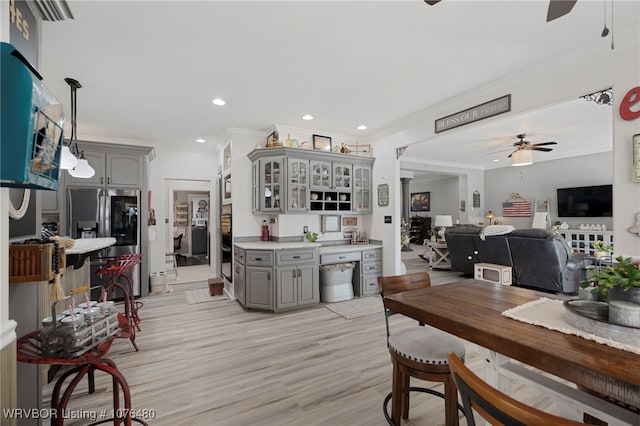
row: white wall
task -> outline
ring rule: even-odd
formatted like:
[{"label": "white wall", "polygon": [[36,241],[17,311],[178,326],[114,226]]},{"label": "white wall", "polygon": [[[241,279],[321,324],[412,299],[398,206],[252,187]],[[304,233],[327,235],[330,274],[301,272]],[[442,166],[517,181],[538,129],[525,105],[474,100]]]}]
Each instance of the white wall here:
[{"label": "white wall", "polygon": [[[558,219],[557,214],[556,188],[611,184],[613,180],[613,153],[609,152],[575,157],[567,159],[538,162],[530,166],[516,167],[508,167],[490,170],[485,173],[485,181],[487,192],[486,210],[492,210],[496,215],[495,219],[505,224],[510,224],[518,228],[530,227],[532,218],[526,218],[502,217],[502,203],[508,200],[511,193],[516,192],[533,204],[533,199],[538,198],[538,211],[544,211],[542,201],[546,200],[550,201],[549,207],[551,223]],[[567,222],[573,230],[583,223],[596,224],[605,224],[609,230],[613,228],[613,218],[559,218],[563,222]]]},{"label": "white wall", "polygon": [[[602,43],[594,43],[534,67],[530,67],[512,75],[502,77],[477,89],[411,115],[397,122],[370,138],[377,159],[374,169],[374,176],[384,174],[393,195],[392,205],[387,208],[374,209],[373,223],[381,223],[384,215],[393,213],[395,218],[400,216],[400,179],[396,148],[414,143],[427,141],[435,137],[433,124],[436,119],[509,93],[513,96],[511,112],[487,119],[494,121],[509,115],[516,115],[548,105],[562,102],[602,88],[613,87],[614,95],[614,111],[618,110],[621,98],[627,91],[639,85],[640,67],[640,38],[637,26],[626,32],[617,32],[615,50]],[[635,213],[640,211],[640,187],[631,181],[631,139],[634,133],[640,133],[640,118],[629,122],[622,120],[616,112],[614,116],[613,131],[614,236],[618,254],[640,257],[640,238],[626,231],[627,227],[632,226]],[[399,272],[399,233],[382,226],[377,234],[384,240],[384,255],[383,274],[390,275]],[[485,194],[483,178],[477,176],[467,181],[466,200],[468,206],[473,192],[477,188],[481,194]],[[478,215],[486,209],[483,204],[473,215]],[[637,8],[638,19],[640,23],[640,3]]]},{"label": "white wall", "polygon": [[410,181],[410,193],[421,192],[430,192],[430,211],[426,212],[411,212],[410,215],[429,216],[433,218],[437,215],[451,215],[454,222],[460,219],[459,199],[460,201],[459,190],[460,178],[458,176],[454,176],[435,180],[422,180],[415,178]]},{"label": "white wall", "polygon": [[[157,224],[150,227],[149,260],[149,272],[165,271],[165,252],[173,250],[173,221],[172,214],[169,210],[170,203],[168,198],[167,181],[175,182],[172,185],[179,189],[207,190],[214,195],[217,176],[218,155],[212,147],[204,146],[199,147],[195,145],[179,149],[155,148],[155,158],[150,163],[150,183],[149,187],[152,193],[152,206],[155,210]],[[216,198],[215,209],[218,210],[218,203]],[[212,261],[212,268],[217,264]]]}]

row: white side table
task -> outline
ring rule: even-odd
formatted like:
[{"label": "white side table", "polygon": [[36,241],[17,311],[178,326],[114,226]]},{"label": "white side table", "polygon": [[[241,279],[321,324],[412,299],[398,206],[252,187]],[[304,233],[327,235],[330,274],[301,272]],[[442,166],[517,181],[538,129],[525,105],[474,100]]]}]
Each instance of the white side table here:
[{"label": "white side table", "polygon": [[431,269],[435,268],[444,269],[451,269],[450,254],[446,242],[436,242],[426,241],[427,247],[426,253],[429,261],[429,265]]}]

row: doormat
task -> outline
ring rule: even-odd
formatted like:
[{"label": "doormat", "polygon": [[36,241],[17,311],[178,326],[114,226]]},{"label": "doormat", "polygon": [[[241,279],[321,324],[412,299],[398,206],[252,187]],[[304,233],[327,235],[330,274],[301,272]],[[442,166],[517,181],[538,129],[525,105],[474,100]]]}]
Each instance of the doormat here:
[{"label": "doormat", "polygon": [[207,264],[208,260],[205,256],[189,256],[177,255],[176,258],[177,266],[179,267],[199,265]]},{"label": "doormat", "polygon": [[329,303],[323,306],[346,319],[351,319],[376,314],[381,314],[384,312],[384,308],[381,296],[377,295],[377,296],[355,298],[351,300],[334,303]]},{"label": "doormat", "polygon": [[189,305],[194,304],[214,301],[227,300],[225,295],[217,296],[213,296],[213,297],[209,295],[209,290],[205,288],[206,289],[201,289],[185,291],[185,296],[186,300]]}]

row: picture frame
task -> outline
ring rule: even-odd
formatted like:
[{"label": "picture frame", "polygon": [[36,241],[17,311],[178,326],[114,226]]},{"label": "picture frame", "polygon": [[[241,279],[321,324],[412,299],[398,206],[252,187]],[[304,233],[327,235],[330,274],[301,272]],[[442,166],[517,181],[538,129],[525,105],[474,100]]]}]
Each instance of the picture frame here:
[{"label": "picture frame", "polygon": [[330,232],[341,232],[341,215],[322,215],[322,223],[321,230],[323,233]]},{"label": "picture frame", "polygon": [[411,211],[417,211],[415,212],[426,211],[430,211],[430,192],[419,192],[415,193],[411,193]]},{"label": "picture frame", "polygon": [[269,147],[275,146],[278,144],[279,140],[279,134],[277,130],[275,130],[271,132],[267,138],[267,142],[266,146]]},{"label": "picture frame", "polygon": [[342,219],[342,226],[358,227],[358,217],[350,217],[344,216]]},{"label": "picture frame", "polygon": [[313,134],[313,149],[316,150],[328,152],[332,152],[332,139],[331,137]]}]

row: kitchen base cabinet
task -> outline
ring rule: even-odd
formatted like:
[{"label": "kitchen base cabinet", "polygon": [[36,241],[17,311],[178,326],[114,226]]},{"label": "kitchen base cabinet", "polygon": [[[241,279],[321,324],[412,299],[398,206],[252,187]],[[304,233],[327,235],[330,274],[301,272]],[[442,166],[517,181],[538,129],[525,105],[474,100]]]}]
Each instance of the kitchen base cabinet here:
[{"label": "kitchen base cabinet", "polygon": [[248,308],[276,311],[292,309],[319,303],[319,276],[317,248],[310,248],[290,250],[285,249],[263,250],[245,250],[234,245],[234,260],[236,266],[234,280],[234,286],[235,296],[242,305]]},{"label": "kitchen base cabinet", "polygon": [[381,249],[374,249],[372,250],[366,250],[362,251],[361,261],[356,271],[357,282],[354,289],[356,295],[362,297],[375,295],[379,293],[379,289],[377,279],[380,276],[382,268],[382,253]]},{"label": "kitchen base cabinet", "polygon": [[245,272],[246,298],[246,307],[270,310],[274,310],[273,295],[273,284],[272,279],[273,273],[272,268],[252,267],[247,266]]}]

